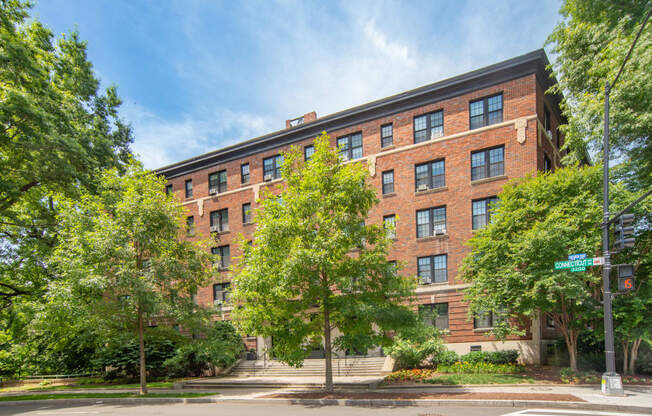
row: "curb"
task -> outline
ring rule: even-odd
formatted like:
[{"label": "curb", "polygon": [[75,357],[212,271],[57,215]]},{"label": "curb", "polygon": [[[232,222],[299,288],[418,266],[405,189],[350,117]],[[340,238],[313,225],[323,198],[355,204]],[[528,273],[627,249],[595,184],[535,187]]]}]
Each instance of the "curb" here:
[{"label": "curb", "polygon": [[427,400],[355,399],[255,399],[181,398],[119,398],[85,399],[59,399],[8,401],[0,402],[0,406],[10,406],[40,404],[83,405],[110,404],[135,405],[160,404],[178,404],[219,403],[223,402],[247,404],[277,404],[315,406],[385,407],[504,407],[527,408],[564,409],[627,412],[634,412],[652,415],[652,407],[605,404],[581,402],[563,402],[524,400],[465,400],[461,399]]},{"label": "curb", "polygon": [[[380,389],[400,389],[411,388],[447,389],[464,388],[487,387],[493,388],[498,387],[533,387],[576,388],[599,388],[601,384],[550,384],[534,383],[530,384],[526,383],[514,384],[478,384],[448,385],[440,384],[418,383],[406,384],[401,385],[397,384],[379,385],[375,388]],[[638,385],[632,384],[634,385],[624,385],[624,389],[631,388],[644,388],[652,391],[652,385],[646,384]]]}]

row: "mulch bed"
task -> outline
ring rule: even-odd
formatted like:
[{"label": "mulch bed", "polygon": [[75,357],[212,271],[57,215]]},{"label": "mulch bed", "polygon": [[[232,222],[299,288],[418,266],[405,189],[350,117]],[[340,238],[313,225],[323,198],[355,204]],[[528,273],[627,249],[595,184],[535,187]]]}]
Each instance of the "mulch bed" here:
[{"label": "mulch bed", "polygon": [[304,393],[276,393],[262,396],[262,398],[305,399],[375,399],[398,400],[431,399],[491,400],[526,400],[549,401],[578,402],[584,402],[584,400],[569,394],[550,394],[528,393],[484,393],[480,392],[474,393],[438,393],[416,392],[337,392],[330,393],[320,392],[306,392]]}]

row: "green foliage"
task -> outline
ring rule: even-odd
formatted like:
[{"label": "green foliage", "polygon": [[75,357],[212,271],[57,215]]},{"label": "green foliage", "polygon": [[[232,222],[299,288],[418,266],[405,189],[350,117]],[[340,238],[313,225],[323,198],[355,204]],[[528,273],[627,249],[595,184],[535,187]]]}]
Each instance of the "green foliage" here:
[{"label": "green foliage", "polygon": [[400,369],[413,369],[428,365],[436,365],[439,361],[448,359],[452,355],[446,349],[441,339],[441,335],[439,331],[432,327],[421,324],[412,329],[403,331],[394,338],[393,344],[384,348],[386,354],[391,356],[395,361],[395,366]]},{"label": "green foliage", "polygon": [[516,364],[518,359],[519,354],[517,350],[505,350],[501,351],[472,351],[460,357],[461,362],[477,363],[506,364]]},{"label": "green foliage", "polygon": [[533,383],[536,381],[532,377],[524,375],[512,374],[495,374],[480,373],[476,374],[458,374],[442,375],[429,379],[423,380],[424,383],[432,384],[451,385],[487,384],[510,384]]},{"label": "green foliage", "polygon": [[[563,128],[571,150],[579,150],[581,158],[586,142],[592,150],[601,150],[604,113],[604,85],[614,80],[650,6],[649,1],[633,0],[622,1],[600,0],[565,0],[560,10],[562,18],[547,41],[557,59],[553,66],[555,78],[560,82],[553,90],[564,94],[562,109],[568,120],[568,125]],[[652,75],[652,50],[649,46],[652,41],[652,28],[649,21],[611,95],[610,109],[611,145],[619,158],[626,161],[629,185],[636,189],[646,189],[652,185],[652,146],[650,135],[652,128]],[[571,158],[578,153],[573,151]]]},{"label": "green foliage", "polygon": [[231,323],[218,321],[202,338],[183,345],[178,348],[173,356],[166,360],[164,364],[168,375],[177,377],[190,376],[199,376],[206,372],[212,373],[215,367],[224,368],[234,364],[244,349],[242,340]]},{"label": "green foliage", "polygon": [[454,351],[449,350],[445,350],[439,352],[432,357],[431,363],[435,368],[440,365],[451,365],[460,360],[459,355]]},{"label": "green foliage", "polygon": [[[495,209],[491,224],[475,233],[469,241],[472,251],[463,261],[462,270],[463,279],[473,284],[466,291],[466,298],[470,303],[470,314],[478,314],[488,311],[506,314],[507,319],[498,323],[492,333],[500,338],[512,333],[520,333],[526,318],[536,319],[540,310],[551,316],[563,335],[571,355],[571,366],[575,367],[578,334],[589,324],[601,319],[600,295],[601,271],[598,267],[590,267],[584,272],[571,272],[567,270],[554,270],[554,261],[565,260],[570,253],[586,253],[590,256],[600,253],[602,212],[601,166],[581,168],[572,166],[547,174],[514,181],[504,187],[499,195],[500,203]],[[616,212],[635,197],[620,184],[613,184],[612,189],[612,210]]]},{"label": "green foliage", "polygon": [[12,0],[0,2],[0,155],[0,290],[0,319],[10,319],[11,310],[8,306],[23,300],[39,299],[53,275],[44,260],[51,252],[55,242],[54,226],[57,207],[50,198],[57,193],[73,198],[83,190],[93,190],[96,185],[96,176],[99,169],[123,165],[129,159],[132,136],[130,127],[119,119],[118,110],[121,103],[114,85],[102,92],[86,53],[86,44],[75,31],[56,40],[51,32],[36,19],[28,17],[28,6],[26,2]]},{"label": "green foliage", "polygon": [[441,373],[473,374],[483,373],[490,374],[514,374],[524,372],[524,367],[516,364],[498,364],[482,361],[471,362],[465,361],[459,361],[451,365],[441,365],[437,366],[437,371]]},{"label": "green foliage", "polygon": [[[315,139],[315,152],[309,161],[304,161],[303,154],[296,146],[284,155],[282,174],[286,183],[273,192],[262,189],[261,209],[256,211],[257,225],[252,246],[242,243],[244,255],[234,269],[232,301],[243,306],[232,312],[240,332],[274,338],[274,356],[292,365],[300,365],[308,353],[305,346],[317,344],[324,338],[327,360],[332,345],[344,349],[364,350],[376,345],[386,345],[390,340],[384,335],[387,331],[411,325],[415,322],[414,314],[403,301],[413,293],[415,279],[402,277],[386,258],[391,242],[382,226],[364,224],[370,209],[377,204],[376,192],[370,184],[368,169],[359,162],[344,163],[331,145],[325,133]],[[332,328],[337,328],[342,336],[329,341]]]},{"label": "green foliage", "polygon": [[[97,368],[111,368],[105,375],[105,379],[124,378],[135,379],[139,374],[139,345],[138,338],[132,334],[123,333],[106,340],[106,345],[98,351],[98,355],[95,361]],[[183,342],[182,337],[172,330],[156,328],[145,332],[145,346],[146,368],[150,377],[156,377],[166,375],[165,361],[174,356],[176,350]]]}]

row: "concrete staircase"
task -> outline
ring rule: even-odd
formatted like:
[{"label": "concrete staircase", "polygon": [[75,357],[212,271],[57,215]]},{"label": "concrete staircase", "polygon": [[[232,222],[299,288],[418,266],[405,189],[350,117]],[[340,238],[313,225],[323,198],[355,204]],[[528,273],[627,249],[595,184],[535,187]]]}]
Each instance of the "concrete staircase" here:
[{"label": "concrete staircase", "polygon": [[[306,359],[303,366],[299,368],[291,367],[283,363],[273,360],[243,361],[228,375],[232,377],[320,377],[324,375],[325,369],[325,359]],[[385,357],[348,357],[346,358],[333,358],[332,363],[334,377],[369,377],[374,376],[379,377],[391,373],[388,371],[383,371],[383,367],[385,362]]]}]

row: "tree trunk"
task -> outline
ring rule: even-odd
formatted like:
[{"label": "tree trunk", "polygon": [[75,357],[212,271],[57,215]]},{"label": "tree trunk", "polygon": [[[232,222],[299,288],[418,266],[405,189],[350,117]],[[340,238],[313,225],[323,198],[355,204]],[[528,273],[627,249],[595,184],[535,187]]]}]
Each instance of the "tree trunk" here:
[{"label": "tree trunk", "polygon": [[140,365],[139,363],[140,371],[140,394],[142,395],[147,394],[146,377],[146,364],[145,360],[144,337],[144,329],[142,312],[140,308],[138,310],[138,327],[139,343]]},{"label": "tree trunk", "polygon": [[325,392],[333,392],[333,377],[332,370],[331,347],[331,333],[329,313],[328,307],[324,304],[324,339],[325,361]]},{"label": "tree trunk", "polygon": [[629,374],[635,374],[636,370],[636,366],[635,368],[639,348],[642,341],[642,338],[638,338],[633,342],[629,359],[630,359],[629,364]]},{"label": "tree trunk", "polygon": [[628,339],[624,339],[621,341],[621,345],[623,350],[623,370],[622,374],[629,374],[629,341]]},{"label": "tree trunk", "polygon": [[568,331],[563,331],[566,344],[569,355],[570,365],[571,370],[576,373],[578,372],[577,361],[577,337],[574,330],[570,330]]}]

